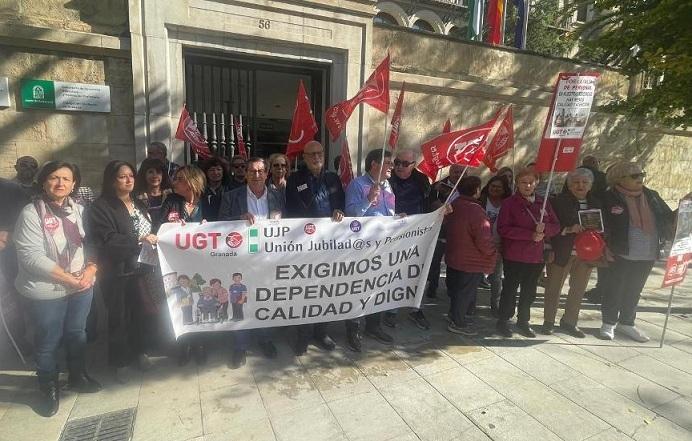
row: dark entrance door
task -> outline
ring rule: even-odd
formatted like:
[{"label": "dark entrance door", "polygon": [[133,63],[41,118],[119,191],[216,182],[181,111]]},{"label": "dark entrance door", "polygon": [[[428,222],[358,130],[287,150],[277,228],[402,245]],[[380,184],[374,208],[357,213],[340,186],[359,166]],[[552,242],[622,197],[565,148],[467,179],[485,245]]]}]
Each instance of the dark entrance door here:
[{"label": "dark entrance door", "polygon": [[250,148],[250,155],[266,157],[275,152],[284,152],[289,135],[299,81],[302,80],[310,99],[319,129],[316,140],[326,139],[322,127],[322,114],[324,103],[328,102],[329,79],[329,68],[319,63],[279,61],[269,58],[187,51],[185,55],[185,99],[189,112],[195,116],[199,127],[212,149],[221,155],[232,156],[234,152],[232,141],[230,115],[238,119],[242,116],[242,132]]}]

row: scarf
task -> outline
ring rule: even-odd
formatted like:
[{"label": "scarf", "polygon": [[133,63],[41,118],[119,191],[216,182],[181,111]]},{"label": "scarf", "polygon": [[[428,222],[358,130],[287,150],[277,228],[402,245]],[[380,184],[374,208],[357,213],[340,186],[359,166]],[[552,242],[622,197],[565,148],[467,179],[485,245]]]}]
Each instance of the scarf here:
[{"label": "scarf", "polygon": [[[71,263],[76,253],[82,246],[82,236],[78,224],[79,214],[72,199],[68,197],[62,206],[58,205],[45,198],[37,198],[34,202],[43,231],[44,244],[47,256],[65,270],[71,272]],[[54,238],[54,232],[61,227],[66,240],[66,245],[63,251],[59,250]]]},{"label": "scarf", "polygon": [[616,185],[616,190],[624,197],[630,219],[630,226],[633,226],[642,230],[649,235],[654,235],[656,231],[654,216],[652,211],[648,203],[647,197],[643,194],[643,190],[634,191],[626,189],[619,185]]}]

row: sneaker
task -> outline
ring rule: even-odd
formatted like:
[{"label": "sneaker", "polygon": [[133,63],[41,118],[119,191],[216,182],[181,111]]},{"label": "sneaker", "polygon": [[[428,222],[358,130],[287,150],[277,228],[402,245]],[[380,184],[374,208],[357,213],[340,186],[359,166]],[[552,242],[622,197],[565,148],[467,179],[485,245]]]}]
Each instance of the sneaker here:
[{"label": "sneaker", "polygon": [[359,332],[355,331],[348,331],[347,334],[347,347],[354,352],[361,352],[362,348],[362,338]]},{"label": "sneaker", "polygon": [[419,329],[426,330],[430,330],[430,325],[424,315],[422,311],[418,310],[419,311],[414,311],[409,314],[409,318]]},{"label": "sneaker", "polygon": [[331,351],[335,349],[336,345],[333,339],[327,335],[322,336],[324,337],[315,338],[315,342],[318,347],[325,351]]},{"label": "sneaker", "polygon": [[475,336],[479,334],[471,324],[459,326],[452,322],[448,324],[447,329],[450,332],[467,336]]},{"label": "sneaker", "polygon": [[614,338],[614,333],[615,325],[614,325],[603,323],[600,329],[599,334],[600,338],[607,340],[613,340]]},{"label": "sneaker", "polygon": [[575,325],[571,325],[567,323],[566,323],[561,320],[560,323],[560,329],[572,336],[578,338],[585,338],[586,334],[580,329]]},{"label": "sneaker", "polygon": [[620,334],[622,334],[630,338],[635,341],[642,343],[648,342],[650,339],[644,332],[638,329],[634,326],[618,324],[615,330]]},{"label": "sneaker", "polygon": [[536,335],[534,331],[528,322],[518,322],[517,324],[517,328],[522,335],[528,338],[536,338]]},{"label": "sneaker", "polygon": [[508,322],[504,321],[498,321],[496,325],[496,330],[501,336],[506,338],[510,338],[514,335],[512,331],[509,327]]},{"label": "sneaker", "polygon": [[397,323],[396,319],[397,317],[396,313],[387,313],[387,312],[383,314],[383,318],[382,321],[384,325],[391,328],[395,328],[397,327]]},{"label": "sneaker", "polygon": [[489,282],[485,277],[479,284],[478,288],[488,290],[492,287],[491,286]]},{"label": "sneaker", "polygon": [[554,331],[554,324],[549,322],[544,322],[541,329],[541,333],[545,335],[552,335]]},{"label": "sneaker", "polygon": [[246,364],[246,351],[242,350],[235,350],[232,354],[230,368],[233,369],[237,369]]},{"label": "sneaker", "polygon": [[141,371],[146,372],[150,370],[153,366],[153,364],[147,354],[143,353],[139,355],[138,354],[137,361],[138,367]]},{"label": "sneaker", "polygon": [[379,327],[372,329],[367,329],[366,327],[365,333],[368,337],[372,338],[383,344],[387,345],[392,344],[394,340],[393,337],[386,333],[384,331],[381,327]]}]

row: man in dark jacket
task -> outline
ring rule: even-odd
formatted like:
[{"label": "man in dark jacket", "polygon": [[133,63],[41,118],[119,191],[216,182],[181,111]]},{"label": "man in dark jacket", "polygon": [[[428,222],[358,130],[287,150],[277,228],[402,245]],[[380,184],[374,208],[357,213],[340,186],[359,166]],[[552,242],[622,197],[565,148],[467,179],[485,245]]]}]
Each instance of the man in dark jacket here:
[{"label": "man in dark jacket", "polygon": [[[340,179],[335,173],[324,170],[324,148],[318,141],[311,141],[305,145],[303,152],[303,159],[307,167],[294,173],[289,176],[286,187],[286,217],[293,218],[318,218],[331,217],[333,221],[340,222],[344,217],[345,196]],[[327,322],[302,325],[297,326],[297,341],[294,349],[297,356],[306,353],[310,339],[314,338],[318,346],[325,350],[330,351],[334,349],[335,343],[327,334]]]},{"label": "man in dark jacket", "polygon": [[[428,212],[431,187],[427,176],[415,169],[416,155],[413,150],[401,150],[396,153],[393,173],[389,181],[395,196],[395,213],[400,214],[413,215]],[[409,317],[419,329],[428,330],[430,326],[422,311],[418,309],[410,313]],[[390,327],[396,327],[397,309],[385,312],[382,323]]]},{"label": "man in dark jacket", "polygon": [[[252,226],[257,220],[283,217],[284,211],[284,200],[280,193],[267,187],[266,183],[268,171],[267,164],[264,159],[255,157],[247,160],[247,184],[224,194],[219,211],[218,221],[237,220],[247,220]],[[257,335],[260,347],[267,358],[275,358],[277,353],[276,347],[271,340],[268,328],[259,328],[259,329],[235,331],[235,342],[230,366],[235,369],[245,364],[247,349],[252,335]]]}]

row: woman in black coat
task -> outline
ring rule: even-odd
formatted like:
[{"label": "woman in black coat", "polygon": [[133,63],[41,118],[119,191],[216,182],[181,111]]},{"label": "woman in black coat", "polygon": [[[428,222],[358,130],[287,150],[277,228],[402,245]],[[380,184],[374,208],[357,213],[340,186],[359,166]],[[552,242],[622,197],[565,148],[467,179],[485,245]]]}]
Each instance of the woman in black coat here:
[{"label": "woman in black coat", "polygon": [[137,361],[140,368],[146,370],[152,365],[146,353],[154,333],[147,324],[156,321],[149,318],[156,313],[157,306],[144,291],[144,275],[153,269],[141,265],[137,262],[142,242],[147,242],[152,245],[157,244],[157,237],[152,232],[152,224],[145,205],[132,196],[135,179],[135,168],[127,162],[115,160],[106,165],[104,172],[101,196],[91,205],[87,218],[87,235],[95,246],[98,262],[101,269],[99,281],[108,313],[108,361],[110,366],[116,369],[116,377],[119,373],[118,369],[126,367],[133,361]]}]

